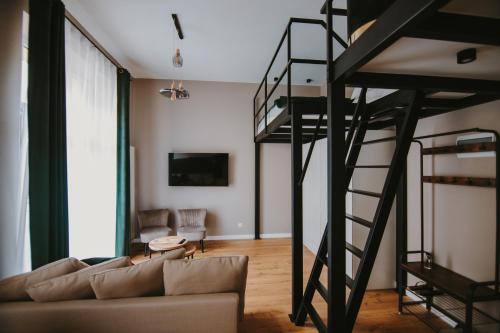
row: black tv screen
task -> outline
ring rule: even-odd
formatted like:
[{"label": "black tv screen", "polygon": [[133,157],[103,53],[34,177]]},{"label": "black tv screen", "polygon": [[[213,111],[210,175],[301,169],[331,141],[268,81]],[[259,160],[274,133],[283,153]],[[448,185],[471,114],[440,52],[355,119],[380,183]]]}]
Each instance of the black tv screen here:
[{"label": "black tv screen", "polygon": [[169,186],[228,186],[228,153],[169,153]]}]

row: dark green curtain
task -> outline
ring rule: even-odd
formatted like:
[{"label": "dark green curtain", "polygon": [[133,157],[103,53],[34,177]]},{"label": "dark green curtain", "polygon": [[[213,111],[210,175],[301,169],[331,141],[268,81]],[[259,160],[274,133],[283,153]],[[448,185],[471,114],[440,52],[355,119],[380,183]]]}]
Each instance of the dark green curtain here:
[{"label": "dark green curtain", "polygon": [[130,153],[129,122],[130,79],[130,75],[128,71],[120,67],[117,71],[117,131],[117,177],[116,218],[116,239],[115,252],[116,256],[120,256],[129,255],[130,249]]},{"label": "dark green curtain", "polygon": [[52,261],[68,256],[69,249],[68,244],[67,173],[66,138],[65,64],[65,38],[64,34],[65,8],[60,0],[30,0],[28,98],[29,154],[29,181],[30,223],[32,266],[36,268]]}]

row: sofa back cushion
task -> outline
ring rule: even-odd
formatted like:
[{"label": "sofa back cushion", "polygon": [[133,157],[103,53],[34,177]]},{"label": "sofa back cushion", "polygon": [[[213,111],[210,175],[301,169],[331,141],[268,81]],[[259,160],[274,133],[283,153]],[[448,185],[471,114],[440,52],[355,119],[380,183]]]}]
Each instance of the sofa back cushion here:
[{"label": "sofa back cushion", "polygon": [[21,274],[0,280],[0,301],[4,302],[7,301],[22,301],[31,300],[26,290],[30,286],[52,278],[72,273],[87,267],[88,265],[74,258],[70,257],[71,258],[66,258],[53,262],[38,268],[30,272]]},{"label": "sofa back cushion", "polygon": [[90,277],[90,283],[97,299],[106,299],[123,298],[147,296],[157,296],[164,295],[163,278],[163,263],[167,260],[183,259],[185,255],[185,248],[175,249],[160,256],[139,264],[133,266],[109,270],[95,274]]},{"label": "sofa back cushion", "polygon": [[131,266],[132,263],[129,257],[119,257],[96,265],[85,268],[76,272],[53,278],[31,286],[27,290],[27,292],[34,301],[41,302],[58,301],[80,299],[94,298],[95,296],[89,281],[90,276],[96,273],[115,268]]},{"label": "sofa back cushion", "polygon": [[248,256],[231,256],[229,257],[213,257],[191,260],[179,260],[165,261],[163,265],[163,273],[165,293],[166,296],[171,296],[195,294],[202,294],[232,292],[237,292],[239,295],[239,318],[243,319],[245,294],[248,265]]}]

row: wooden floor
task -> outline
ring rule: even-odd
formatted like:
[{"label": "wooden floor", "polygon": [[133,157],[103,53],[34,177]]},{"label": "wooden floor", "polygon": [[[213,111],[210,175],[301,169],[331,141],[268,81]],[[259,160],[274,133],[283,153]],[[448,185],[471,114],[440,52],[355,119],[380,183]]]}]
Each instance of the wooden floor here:
[{"label": "wooden floor", "polygon": [[[241,332],[249,333],[260,332],[318,332],[308,318],[305,327],[297,327],[290,322],[288,317],[291,307],[291,249],[290,240],[284,239],[268,240],[215,241],[206,241],[206,253],[196,252],[195,258],[213,256],[236,255],[249,255],[249,267],[246,296],[245,318],[241,325]],[[411,315],[398,315],[397,310],[397,294],[394,290],[367,291],[355,328],[354,332],[389,332],[420,333],[433,332],[427,326]],[[305,248],[304,255],[304,281],[307,282],[308,275],[314,259],[313,254]],[[319,312],[325,320],[326,304],[319,296],[312,301]],[[145,260],[142,254],[133,258],[135,262]],[[322,280],[326,277],[323,273]]]}]

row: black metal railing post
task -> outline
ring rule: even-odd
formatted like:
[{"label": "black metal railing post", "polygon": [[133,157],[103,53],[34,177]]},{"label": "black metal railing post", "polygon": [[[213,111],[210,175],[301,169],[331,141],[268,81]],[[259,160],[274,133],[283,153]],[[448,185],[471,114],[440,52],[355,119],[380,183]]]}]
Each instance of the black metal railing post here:
[{"label": "black metal railing post", "polygon": [[327,291],[328,307],[327,314],[328,318],[327,327],[327,332],[346,333],[346,325],[345,316],[346,312],[345,295],[345,192],[344,174],[345,170],[345,142],[344,111],[343,106],[345,98],[345,88],[342,80],[334,81],[333,44],[332,33],[333,29],[332,14],[332,1],[328,0],[326,8],[327,26],[327,100],[327,147],[328,179],[327,183],[328,191],[328,235],[327,239],[328,245],[328,286]]},{"label": "black metal railing post", "polygon": [[260,239],[260,143],[256,142],[255,144],[254,142],[255,148],[255,183],[254,204],[255,210],[254,214],[255,232],[254,239]]},{"label": "black metal railing post", "polygon": [[287,67],[287,106],[289,114],[291,114],[291,139],[292,171],[292,221],[292,312],[289,318],[294,322],[298,312],[303,296],[303,229],[302,220],[303,216],[302,195],[302,187],[299,183],[302,170],[302,116],[298,110],[294,110],[291,101],[292,89],[292,75],[291,71],[292,61],[292,44],[291,23],[287,28],[287,58],[288,62]]}]

